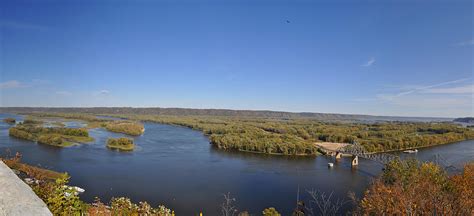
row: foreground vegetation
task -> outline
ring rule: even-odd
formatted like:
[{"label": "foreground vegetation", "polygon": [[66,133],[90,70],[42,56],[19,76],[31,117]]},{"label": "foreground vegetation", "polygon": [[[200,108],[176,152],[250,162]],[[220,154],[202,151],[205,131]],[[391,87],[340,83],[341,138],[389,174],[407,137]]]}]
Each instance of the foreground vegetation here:
[{"label": "foreground vegetation", "polygon": [[18,138],[33,141],[37,141],[38,143],[60,147],[64,147],[72,145],[74,143],[85,143],[93,141],[93,138],[89,136],[87,129],[83,128],[74,128],[52,127],[44,127],[40,125],[34,124],[27,124],[23,123],[9,129],[9,135]]},{"label": "foreground vegetation", "polygon": [[118,139],[110,138],[107,141],[107,147],[111,149],[116,149],[122,151],[130,151],[134,150],[135,144],[134,146],[133,139],[123,137],[121,138],[116,138]]},{"label": "foreground vegetation", "polygon": [[409,160],[407,161],[394,161],[387,165],[383,173],[369,188],[360,202],[358,211],[364,215],[467,215],[474,215],[474,163],[472,162],[464,166],[464,171],[460,174],[450,176],[440,167],[432,163],[422,163],[415,160]]}]

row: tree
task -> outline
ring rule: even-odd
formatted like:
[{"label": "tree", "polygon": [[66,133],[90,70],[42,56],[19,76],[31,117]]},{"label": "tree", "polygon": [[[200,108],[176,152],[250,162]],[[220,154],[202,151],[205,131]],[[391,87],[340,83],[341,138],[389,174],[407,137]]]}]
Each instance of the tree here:
[{"label": "tree", "polygon": [[271,207],[269,208],[267,208],[263,210],[262,215],[265,216],[281,216],[281,215],[275,208]]}]

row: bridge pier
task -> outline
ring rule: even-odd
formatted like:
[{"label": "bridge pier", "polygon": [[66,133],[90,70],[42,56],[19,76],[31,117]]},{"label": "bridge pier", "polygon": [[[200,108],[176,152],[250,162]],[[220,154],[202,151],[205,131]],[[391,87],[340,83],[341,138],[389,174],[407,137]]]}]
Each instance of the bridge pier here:
[{"label": "bridge pier", "polygon": [[353,167],[358,165],[358,156],[353,155],[352,158],[351,162],[351,166]]},{"label": "bridge pier", "polygon": [[336,152],[335,158],[338,159],[340,159],[342,157],[342,153],[340,152]]}]

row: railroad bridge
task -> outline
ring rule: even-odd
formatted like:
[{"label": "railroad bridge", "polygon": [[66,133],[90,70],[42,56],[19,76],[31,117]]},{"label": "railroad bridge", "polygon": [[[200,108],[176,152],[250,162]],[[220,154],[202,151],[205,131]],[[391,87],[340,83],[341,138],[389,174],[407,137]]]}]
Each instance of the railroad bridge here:
[{"label": "railroad bridge", "polygon": [[365,150],[365,148],[356,142],[354,144],[342,143],[319,142],[314,144],[328,154],[335,156],[336,160],[341,158],[343,155],[352,156],[351,164],[353,167],[358,165],[359,157],[385,164],[393,160],[400,159],[396,156],[391,154],[383,153],[370,153]]}]

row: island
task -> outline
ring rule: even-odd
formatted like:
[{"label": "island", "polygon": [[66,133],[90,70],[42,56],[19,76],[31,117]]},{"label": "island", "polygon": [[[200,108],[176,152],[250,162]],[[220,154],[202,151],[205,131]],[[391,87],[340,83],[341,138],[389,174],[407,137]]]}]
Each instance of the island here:
[{"label": "island", "polygon": [[120,138],[109,138],[107,141],[107,146],[110,150],[111,149],[122,151],[133,151],[135,146],[132,139],[124,137]]},{"label": "island", "polygon": [[15,124],[16,122],[17,121],[13,118],[6,118],[2,120],[5,122],[11,124]]},{"label": "island", "polygon": [[17,138],[26,140],[33,141],[43,144],[60,147],[65,147],[70,146],[76,143],[86,143],[95,140],[89,136],[87,129],[83,128],[74,128],[52,127],[46,127],[35,125],[21,123],[16,126],[9,129],[9,135]]},{"label": "island", "polygon": [[126,120],[101,119],[94,115],[79,113],[29,113],[28,117],[37,119],[52,118],[58,118],[74,120],[82,121],[87,122],[87,128],[91,129],[92,128],[103,128],[111,132],[120,133],[133,136],[138,136],[143,134],[145,130],[143,124],[138,121]]}]

